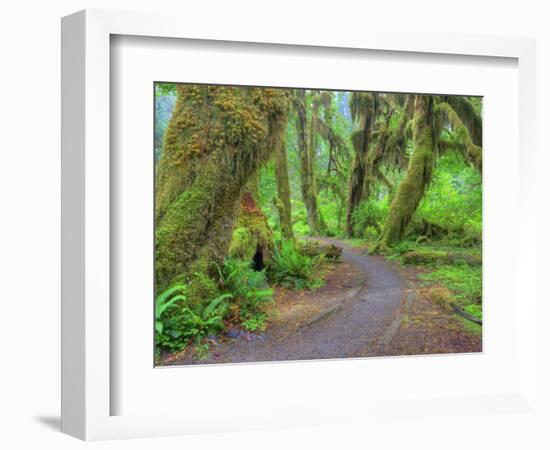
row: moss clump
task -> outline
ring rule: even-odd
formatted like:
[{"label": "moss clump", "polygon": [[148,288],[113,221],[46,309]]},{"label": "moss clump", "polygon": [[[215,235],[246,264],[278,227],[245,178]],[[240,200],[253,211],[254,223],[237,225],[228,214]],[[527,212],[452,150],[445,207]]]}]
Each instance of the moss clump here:
[{"label": "moss clump", "polygon": [[336,261],[340,259],[342,253],[342,249],[333,245],[322,245],[315,241],[307,241],[299,247],[300,252],[307,256],[312,257],[322,257],[327,259]]},{"label": "moss clump", "polygon": [[448,312],[452,312],[453,310],[452,305],[454,298],[451,292],[445,287],[436,286],[430,288],[425,292],[428,298]]},{"label": "moss clump", "polygon": [[415,250],[406,252],[401,256],[401,260],[404,264],[411,265],[447,264],[464,263],[473,266],[481,265],[482,260],[481,255],[475,254],[459,253],[455,253],[437,250]]},{"label": "moss clump", "polygon": [[411,265],[419,265],[437,263],[444,263],[448,262],[448,254],[443,251],[408,251],[401,256],[401,259],[404,264]]},{"label": "moss clump", "polygon": [[228,253],[230,257],[241,259],[247,261],[253,261],[258,254],[261,256],[261,265],[267,266],[271,260],[274,248],[273,238],[273,234],[268,224],[267,218],[263,212],[257,205],[251,192],[246,192],[242,194],[240,208]]}]

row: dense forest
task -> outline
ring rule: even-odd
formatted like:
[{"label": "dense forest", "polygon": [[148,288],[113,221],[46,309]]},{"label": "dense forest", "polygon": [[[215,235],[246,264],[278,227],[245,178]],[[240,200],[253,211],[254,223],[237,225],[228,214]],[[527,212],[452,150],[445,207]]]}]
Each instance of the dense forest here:
[{"label": "dense forest", "polygon": [[[217,362],[266,359],[280,359],[479,350],[481,325],[482,161],[482,99],[478,97],[158,83],[155,87],[155,196],[156,270],[155,329],[157,363]],[[363,325],[378,313],[380,324],[372,322],[372,342],[381,342],[389,321],[399,316],[399,333],[391,348],[369,345],[345,352],[321,348],[315,343],[321,333],[333,333],[346,349],[362,336],[340,336],[334,330],[351,327],[364,313]],[[352,282],[342,280],[355,274],[364,300],[377,289],[377,277],[393,277],[398,294],[387,309],[377,313],[369,303],[345,320],[346,308],[358,308],[347,296],[345,302],[333,300]],[[284,354],[270,348],[268,356],[242,357],[254,341],[275,340],[285,314],[301,324],[317,322],[309,343],[288,343]],[[240,339],[238,356],[224,358]],[[402,301],[410,290],[415,292],[415,301],[406,302]],[[312,313],[297,317],[298,304]],[[308,345],[316,351],[301,352]],[[439,321],[428,328],[435,315]],[[312,303],[326,302],[314,309]]]}]

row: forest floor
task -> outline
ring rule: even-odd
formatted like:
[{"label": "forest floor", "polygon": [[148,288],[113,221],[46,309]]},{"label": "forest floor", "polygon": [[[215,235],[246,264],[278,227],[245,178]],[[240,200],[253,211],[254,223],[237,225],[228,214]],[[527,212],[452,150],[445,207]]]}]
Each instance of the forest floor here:
[{"label": "forest floor", "polygon": [[324,286],[311,291],[293,291],[277,287],[266,332],[253,333],[238,329],[229,329],[224,336],[208,339],[209,352],[198,359],[191,347],[162,361],[161,365],[171,365],[278,361],[400,355],[481,352],[481,334],[468,331],[464,319],[444,309],[425,295],[418,276],[423,270],[412,267],[403,268],[395,261],[391,261],[382,256],[368,255],[365,246],[352,247],[343,241],[329,238],[317,238],[321,242],[333,244],[343,249],[340,263],[327,263]]}]

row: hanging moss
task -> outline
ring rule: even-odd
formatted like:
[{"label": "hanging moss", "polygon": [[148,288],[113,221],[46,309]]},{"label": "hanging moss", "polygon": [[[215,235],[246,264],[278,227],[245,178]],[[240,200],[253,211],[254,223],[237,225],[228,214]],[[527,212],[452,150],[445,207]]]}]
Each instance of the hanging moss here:
[{"label": "hanging moss", "polygon": [[470,132],[461,119],[456,111],[450,104],[444,102],[438,104],[434,110],[439,114],[444,114],[456,134],[457,139],[464,147],[466,151],[466,157],[481,174],[482,171],[482,150],[480,145],[475,144],[470,135]]},{"label": "hanging moss", "polygon": [[424,193],[431,180],[434,164],[434,149],[435,141],[433,125],[433,96],[416,95],[414,102],[413,135],[413,153],[407,171],[394,196],[380,237],[373,251],[382,251],[398,242],[402,239]]},{"label": "hanging moss", "polygon": [[365,93],[355,92],[350,99],[350,109],[353,120],[359,123],[359,129],[352,134],[351,139],[355,152],[350,173],[348,201],[346,215],[346,232],[348,236],[353,236],[353,213],[363,199],[366,174],[366,160],[371,137],[372,127],[377,110],[378,102],[378,94],[372,93]]}]

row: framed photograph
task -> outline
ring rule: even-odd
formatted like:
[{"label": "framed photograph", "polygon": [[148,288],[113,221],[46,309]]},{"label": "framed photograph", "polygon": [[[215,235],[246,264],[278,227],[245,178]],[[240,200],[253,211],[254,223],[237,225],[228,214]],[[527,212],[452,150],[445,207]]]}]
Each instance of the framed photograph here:
[{"label": "framed photograph", "polygon": [[354,29],[335,35],[222,24],[209,28],[190,17],[88,10],[62,18],[62,127],[62,431],[86,440],[317,425],[457,416],[464,418],[512,413],[520,416],[536,413],[536,321],[534,208],[535,47],[533,39]]}]

